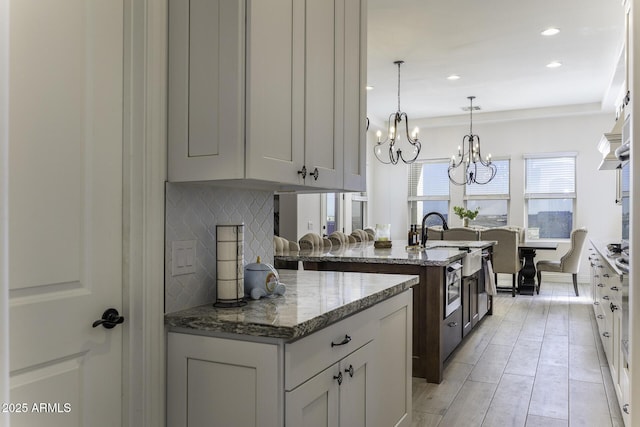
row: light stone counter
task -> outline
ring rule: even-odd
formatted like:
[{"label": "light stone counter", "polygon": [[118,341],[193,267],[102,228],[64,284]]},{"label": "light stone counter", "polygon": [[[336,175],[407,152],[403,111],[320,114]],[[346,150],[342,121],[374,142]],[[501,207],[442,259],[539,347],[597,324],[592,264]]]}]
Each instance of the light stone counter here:
[{"label": "light stone counter", "polygon": [[359,311],[363,310],[404,291],[418,283],[418,276],[358,273],[279,270],[280,280],[288,287],[284,296],[269,297],[254,301],[250,299],[246,306],[238,308],[215,308],[210,304],[166,314],[165,323],[170,330],[191,330],[239,334],[258,337],[281,338],[291,341],[312,333]]},{"label": "light stone counter", "polygon": [[620,254],[611,254],[607,249],[607,244],[601,241],[590,238],[591,245],[599,254],[604,262],[606,262],[608,267],[614,272],[618,275],[621,276],[629,273],[626,273],[619,268],[615,261],[620,257]]},{"label": "light stone counter", "polygon": [[338,247],[329,251],[317,250],[302,250],[297,253],[291,253],[287,255],[276,255],[275,260],[282,261],[324,262],[328,261],[349,263],[350,262],[367,263],[416,265],[425,266],[445,266],[454,261],[461,260],[467,252],[466,248],[473,249],[484,249],[492,246],[497,242],[491,241],[458,241],[436,240],[428,241],[424,250],[415,251],[406,249],[406,241],[400,240],[394,240],[390,249],[377,249],[372,242],[352,244]]}]

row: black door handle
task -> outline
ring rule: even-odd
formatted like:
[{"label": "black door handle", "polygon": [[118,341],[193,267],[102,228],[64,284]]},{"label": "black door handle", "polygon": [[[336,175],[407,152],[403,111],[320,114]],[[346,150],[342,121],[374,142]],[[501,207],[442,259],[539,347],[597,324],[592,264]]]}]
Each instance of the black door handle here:
[{"label": "black door handle", "polygon": [[94,328],[100,325],[107,329],[111,329],[115,327],[115,326],[124,322],[124,317],[119,315],[119,312],[113,308],[109,308],[103,313],[102,318],[93,322],[92,327]]}]

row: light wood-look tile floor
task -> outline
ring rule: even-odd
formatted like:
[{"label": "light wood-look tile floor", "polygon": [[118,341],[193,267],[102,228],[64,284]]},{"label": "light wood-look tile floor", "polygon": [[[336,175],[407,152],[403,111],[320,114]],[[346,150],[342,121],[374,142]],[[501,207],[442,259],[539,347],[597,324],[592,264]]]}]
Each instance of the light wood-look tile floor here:
[{"label": "light wood-look tile floor", "polygon": [[486,316],[454,352],[445,364],[444,381],[440,384],[429,384],[423,379],[413,378],[413,426],[457,426],[461,427],[480,426],[541,426],[550,427],[561,426],[612,427],[624,426],[604,353],[599,337],[592,306],[589,285],[579,285],[580,297],[575,297],[572,284],[543,282],[540,295],[511,297],[511,293],[499,292],[495,299],[493,316]]}]

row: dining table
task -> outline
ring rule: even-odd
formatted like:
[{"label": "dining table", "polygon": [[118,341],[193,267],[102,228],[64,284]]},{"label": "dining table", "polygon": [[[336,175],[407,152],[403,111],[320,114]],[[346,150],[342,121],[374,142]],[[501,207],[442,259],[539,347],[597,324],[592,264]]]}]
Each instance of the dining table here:
[{"label": "dining table", "polygon": [[520,271],[519,292],[522,295],[533,295],[536,288],[536,271],[535,258],[537,250],[557,250],[558,244],[557,242],[536,241],[535,242],[532,241],[517,245],[518,247],[520,254],[524,259],[524,265]]}]

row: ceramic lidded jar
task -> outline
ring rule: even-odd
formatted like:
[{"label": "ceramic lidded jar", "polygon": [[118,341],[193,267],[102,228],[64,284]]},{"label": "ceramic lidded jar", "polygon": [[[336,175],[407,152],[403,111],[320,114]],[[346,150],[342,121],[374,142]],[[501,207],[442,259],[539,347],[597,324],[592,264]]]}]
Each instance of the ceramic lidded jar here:
[{"label": "ceramic lidded jar", "polygon": [[279,276],[277,270],[271,264],[263,263],[258,255],[256,262],[245,265],[244,284],[244,290],[246,295],[256,300],[263,296],[273,295],[271,294],[283,295],[285,291],[285,286],[279,282]]}]

